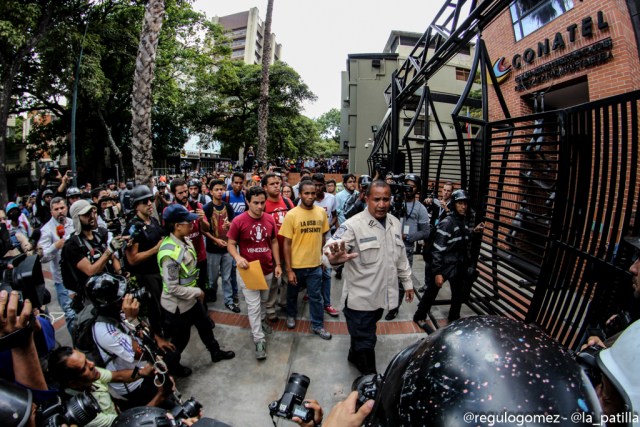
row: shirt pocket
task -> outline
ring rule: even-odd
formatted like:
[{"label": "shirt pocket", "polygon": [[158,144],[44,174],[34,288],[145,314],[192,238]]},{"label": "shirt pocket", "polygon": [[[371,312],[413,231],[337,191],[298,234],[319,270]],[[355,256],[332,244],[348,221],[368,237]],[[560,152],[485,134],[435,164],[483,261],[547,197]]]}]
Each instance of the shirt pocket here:
[{"label": "shirt pocket", "polygon": [[377,240],[370,241],[359,244],[359,257],[360,261],[363,265],[367,265],[375,263],[378,261],[380,252],[380,242]]}]

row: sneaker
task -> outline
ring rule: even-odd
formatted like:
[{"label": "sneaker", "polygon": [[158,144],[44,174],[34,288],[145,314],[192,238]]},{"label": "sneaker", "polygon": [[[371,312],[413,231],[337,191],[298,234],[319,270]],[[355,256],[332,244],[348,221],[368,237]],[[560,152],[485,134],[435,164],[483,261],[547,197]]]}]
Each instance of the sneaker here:
[{"label": "sneaker", "polygon": [[324,307],[324,311],[328,314],[333,317],[337,317],[339,316],[339,312],[334,308],[333,309],[332,305],[329,305]]},{"label": "sneaker", "polygon": [[261,324],[263,332],[266,334],[271,334],[273,333],[273,329],[272,328],[268,323],[266,319],[264,320],[262,320]]},{"label": "sneaker", "polygon": [[225,304],[225,307],[229,310],[235,313],[240,313],[241,311],[238,305],[234,303],[230,303],[232,304]]},{"label": "sneaker", "polygon": [[255,351],[256,359],[261,360],[263,360],[267,358],[266,347],[266,342],[263,340],[256,342],[256,349]]},{"label": "sneaker", "polygon": [[271,321],[272,322],[277,322],[279,320],[277,315],[275,314],[277,313],[268,313],[267,316],[267,320]]},{"label": "sneaker", "polygon": [[286,322],[287,326],[287,328],[291,329],[295,328],[296,322],[295,318],[290,316],[287,316]]},{"label": "sneaker", "polygon": [[318,328],[312,328],[311,331],[315,334],[319,336],[323,339],[326,340],[330,340],[332,337],[332,335],[322,327]]}]

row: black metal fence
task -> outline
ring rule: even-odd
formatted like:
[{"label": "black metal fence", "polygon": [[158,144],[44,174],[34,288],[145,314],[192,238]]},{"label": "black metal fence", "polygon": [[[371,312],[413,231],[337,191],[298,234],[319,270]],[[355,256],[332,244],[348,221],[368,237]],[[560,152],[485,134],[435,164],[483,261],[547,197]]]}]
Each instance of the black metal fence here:
[{"label": "black metal fence", "polygon": [[485,221],[486,226],[478,254],[479,279],[473,284],[469,306],[478,313],[497,314],[537,323],[564,345],[575,348],[584,337],[587,327],[602,323],[631,293],[627,256],[622,240],[626,233],[637,233],[640,226],[638,215],[638,107],[640,91],[566,109],[489,123],[486,127],[480,181],[475,186],[479,214]]}]

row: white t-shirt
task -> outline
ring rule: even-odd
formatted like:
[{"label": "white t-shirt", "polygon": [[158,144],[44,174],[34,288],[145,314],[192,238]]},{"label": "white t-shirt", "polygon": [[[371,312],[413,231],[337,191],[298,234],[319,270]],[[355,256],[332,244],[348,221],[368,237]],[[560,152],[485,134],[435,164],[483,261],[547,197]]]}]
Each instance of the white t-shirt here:
[{"label": "white t-shirt", "polygon": [[[337,202],[335,196],[329,193],[324,192],[324,197],[321,201],[316,199],[314,205],[318,206],[324,209],[327,214],[328,218],[329,224],[331,224],[334,216],[333,214],[337,211]],[[329,230],[325,236],[327,240],[331,237],[331,230]]]},{"label": "white t-shirt", "polygon": [[[114,355],[117,356],[107,363],[106,369],[110,371],[128,370],[133,369],[137,366],[142,369],[146,364],[145,360],[137,363],[133,346],[133,338],[129,335],[123,332],[115,325],[111,323],[101,322],[95,322],[93,329],[93,334],[102,358],[106,361]],[[127,384],[121,383],[110,383],[110,387],[117,393],[121,395],[125,395],[139,387],[142,383],[144,379],[139,379],[135,381]]]}]

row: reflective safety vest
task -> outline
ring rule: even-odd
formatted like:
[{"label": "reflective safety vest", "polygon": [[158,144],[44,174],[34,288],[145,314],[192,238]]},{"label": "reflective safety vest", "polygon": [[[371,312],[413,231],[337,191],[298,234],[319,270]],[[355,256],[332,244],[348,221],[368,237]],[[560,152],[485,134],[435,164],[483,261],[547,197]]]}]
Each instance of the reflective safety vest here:
[{"label": "reflective safety vest", "polygon": [[[193,287],[197,286],[197,280],[199,273],[199,269],[194,265],[190,270],[184,262],[185,250],[182,246],[175,243],[171,236],[166,236],[162,242],[157,257],[158,263],[161,271],[162,271],[162,267],[161,263],[163,258],[167,256],[176,262],[179,266],[179,282],[180,286]],[[194,260],[197,260],[197,256],[195,250],[191,247],[187,247]],[[163,278],[163,289],[168,292],[164,276]]]}]

